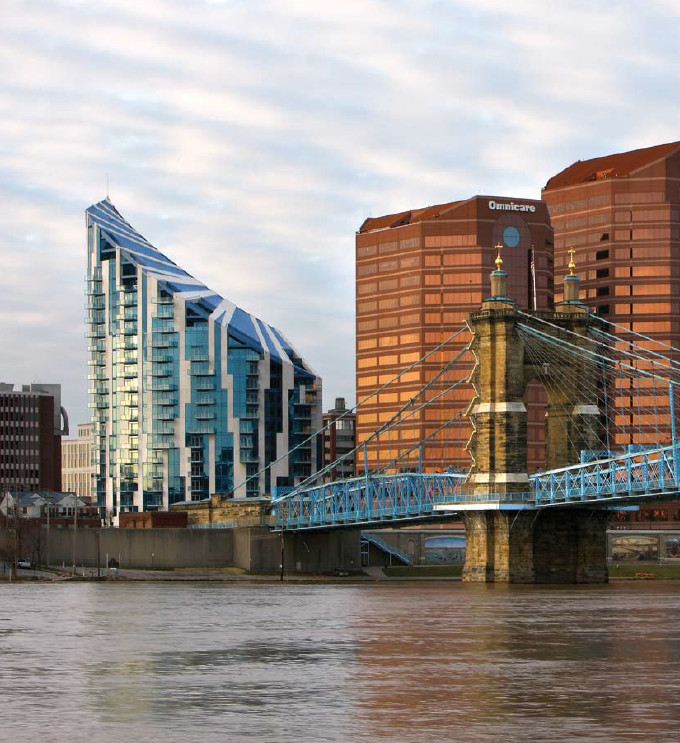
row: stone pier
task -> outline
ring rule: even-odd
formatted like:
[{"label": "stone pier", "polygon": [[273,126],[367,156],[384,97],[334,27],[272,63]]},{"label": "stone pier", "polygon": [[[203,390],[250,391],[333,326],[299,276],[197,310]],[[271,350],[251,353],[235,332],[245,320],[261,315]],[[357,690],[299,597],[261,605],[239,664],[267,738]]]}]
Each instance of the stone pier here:
[{"label": "stone pier", "polygon": [[[468,321],[474,336],[470,345],[476,361],[471,380],[476,394],[467,412],[473,429],[468,447],[473,462],[462,492],[467,496],[463,515],[467,536],[466,561],[462,580],[470,582],[551,583],[606,582],[606,527],[610,512],[579,507],[536,509],[532,507],[527,462],[527,413],[523,398],[528,384],[539,377],[547,394],[546,418],[547,466],[556,469],[578,461],[581,450],[601,449],[595,364],[584,354],[564,354],[552,364],[542,364],[539,369],[526,352],[518,325],[529,320],[506,295],[506,277],[499,254],[491,280],[492,295]],[[541,312],[542,331],[573,347],[578,347],[592,320],[587,308],[579,302],[578,279],[570,263],[571,274],[565,278],[564,301],[557,305],[556,312]]]},{"label": "stone pier", "polygon": [[602,583],[608,580],[606,564],[606,528],[611,512],[592,509],[555,509],[553,510],[514,510],[472,511],[464,515],[467,541],[463,581],[470,582],[543,583]]}]

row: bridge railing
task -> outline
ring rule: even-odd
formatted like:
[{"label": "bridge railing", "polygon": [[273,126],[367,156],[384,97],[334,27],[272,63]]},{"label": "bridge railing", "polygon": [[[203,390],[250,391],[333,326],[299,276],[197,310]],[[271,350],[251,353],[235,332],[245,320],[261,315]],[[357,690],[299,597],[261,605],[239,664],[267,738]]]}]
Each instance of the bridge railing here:
[{"label": "bridge railing", "polygon": [[355,478],[332,482],[301,490],[274,503],[272,511],[276,519],[276,527],[286,529],[319,528],[354,524],[358,525],[423,517],[435,514],[435,505],[452,501],[461,497],[461,485],[466,475],[455,473],[402,473]]},{"label": "bridge railing", "polygon": [[623,500],[679,490],[680,484],[680,444],[641,452],[632,452],[616,457],[548,471],[530,476],[536,506],[604,500]]}]

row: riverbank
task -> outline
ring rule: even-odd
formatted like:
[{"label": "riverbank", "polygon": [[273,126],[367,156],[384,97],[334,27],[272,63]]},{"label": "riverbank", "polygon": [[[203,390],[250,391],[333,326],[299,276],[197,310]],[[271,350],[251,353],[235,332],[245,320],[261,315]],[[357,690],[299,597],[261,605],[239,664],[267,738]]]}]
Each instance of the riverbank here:
[{"label": "riverbank", "polygon": [[[75,576],[63,567],[49,569],[19,570],[18,576],[12,577],[11,582],[116,581],[147,582],[230,582],[257,583],[278,583],[282,581],[280,574],[249,573],[241,569],[232,567],[220,568],[131,569],[103,570],[99,577],[95,568],[78,568]],[[314,583],[340,583],[388,581],[462,581],[462,565],[435,565],[429,566],[411,566],[371,567],[360,573],[318,574],[284,574],[282,582],[303,584]],[[610,564],[609,569],[610,580],[680,580],[680,565],[660,565],[656,563]],[[0,583],[10,583],[9,575],[0,573]]]}]

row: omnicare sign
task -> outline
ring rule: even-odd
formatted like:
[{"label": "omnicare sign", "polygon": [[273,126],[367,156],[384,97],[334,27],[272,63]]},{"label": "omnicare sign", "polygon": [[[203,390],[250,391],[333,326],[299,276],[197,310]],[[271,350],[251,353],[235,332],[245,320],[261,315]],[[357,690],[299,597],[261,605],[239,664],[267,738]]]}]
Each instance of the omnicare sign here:
[{"label": "omnicare sign", "polygon": [[529,212],[534,213],[536,210],[536,206],[529,204],[518,204],[513,202],[507,203],[501,203],[490,200],[488,203],[488,207],[492,210],[496,210],[520,212]]}]

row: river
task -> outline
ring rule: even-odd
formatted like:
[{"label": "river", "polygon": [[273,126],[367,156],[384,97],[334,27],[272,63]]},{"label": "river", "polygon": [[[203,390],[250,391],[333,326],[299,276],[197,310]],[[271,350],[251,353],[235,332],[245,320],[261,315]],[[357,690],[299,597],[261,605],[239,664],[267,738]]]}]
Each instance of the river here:
[{"label": "river", "polygon": [[201,742],[368,741],[500,741],[646,741],[680,741],[680,583],[618,582],[605,586],[562,587],[470,586],[455,582],[405,582],[319,585],[161,582],[157,583],[0,584],[0,740],[15,743],[42,741],[105,743],[124,741]]}]

